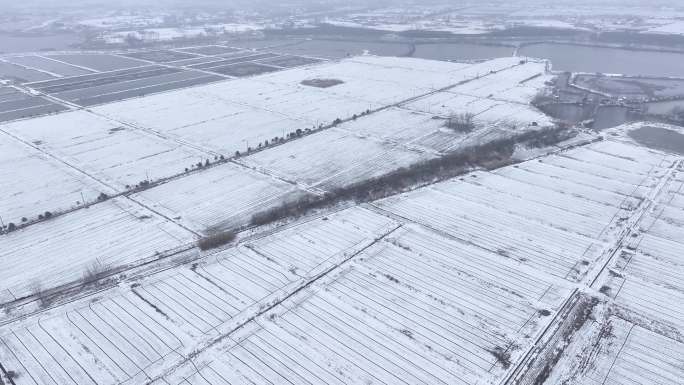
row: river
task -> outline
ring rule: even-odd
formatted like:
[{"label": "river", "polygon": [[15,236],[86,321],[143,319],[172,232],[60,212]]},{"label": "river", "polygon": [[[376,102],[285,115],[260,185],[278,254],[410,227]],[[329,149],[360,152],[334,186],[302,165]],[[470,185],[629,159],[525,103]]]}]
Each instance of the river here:
[{"label": "river", "polygon": [[554,69],[563,71],[616,74],[637,76],[672,77],[684,77],[684,53],[679,53],[611,48],[563,44],[545,43],[526,46],[519,51],[520,56],[543,58],[551,60]]}]

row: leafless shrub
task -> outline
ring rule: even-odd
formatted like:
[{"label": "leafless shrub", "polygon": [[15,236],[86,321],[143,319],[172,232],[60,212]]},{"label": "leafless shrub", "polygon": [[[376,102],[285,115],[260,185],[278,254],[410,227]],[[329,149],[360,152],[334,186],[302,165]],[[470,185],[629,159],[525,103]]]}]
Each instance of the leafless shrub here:
[{"label": "leafless shrub", "polygon": [[236,233],[231,230],[226,231],[218,232],[208,235],[200,239],[197,243],[199,248],[203,251],[216,248],[228,244],[236,239]]},{"label": "leafless shrub", "polygon": [[505,369],[509,368],[511,364],[511,353],[499,346],[496,346],[495,349],[489,351],[495,357],[497,362]]},{"label": "leafless shrub", "polygon": [[85,269],[83,275],[83,283],[89,283],[98,281],[101,279],[106,277],[109,268],[98,259],[89,264]]},{"label": "leafless shrub", "polygon": [[29,286],[29,291],[33,297],[35,297],[40,308],[44,308],[50,305],[50,301],[47,294],[43,288],[41,283],[38,281],[32,281]]}]

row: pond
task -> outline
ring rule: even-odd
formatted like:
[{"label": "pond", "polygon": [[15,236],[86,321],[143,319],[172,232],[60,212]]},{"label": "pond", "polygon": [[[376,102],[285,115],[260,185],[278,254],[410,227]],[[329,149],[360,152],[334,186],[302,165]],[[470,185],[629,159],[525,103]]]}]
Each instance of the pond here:
[{"label": "pond", "polygon": [[630,115],[630,111],[628,108],[619,106],[600,106],[597,111],[594,117],[594,123],[592,127],[596,130],[603,130],[621,125],[631,121]]},{"label": "pond", "polygon": [[553,65],[553,69],[562,71],[617,74],[663,77],[684,77],[684,54],[678,53],[623,49],[551,43],[543,43],[523,47],[518,54],[525,56],[549,59]]},{"label": "pond", "polygon": [[595,107],[591,105],[582,105],[566,103],[557,103],[553,104],[549,104],[541,107],[542,111],[553,118],[576,124],[591,118],[594,111]]},{"label": "pond", "polygon": [[651,126],[647,126],[631,131],[628,134],[632,139],[645,146],[656,149],[671,152],[682,155],[684,155],[684,134],[673,130]]},{"label": "pond", "polygon": [[632,120],[632,115],[627,107],[617,106],[599,106],[598,108],[594,105],[583,105],[567,103],[557,103],[555,104],[550,104],[540,107],[543,112],[554,118],[575,124],[591,119],[595,120],[594,121],[592,128],[599,130],[615,127],[628,122]]},{"label": "pond", "polygon": [[671,113],[678,108],[684,110],[684,100],[672,100],[668,101],[650,102],[644,104],[647,113],[657,115],[667,115]]}]

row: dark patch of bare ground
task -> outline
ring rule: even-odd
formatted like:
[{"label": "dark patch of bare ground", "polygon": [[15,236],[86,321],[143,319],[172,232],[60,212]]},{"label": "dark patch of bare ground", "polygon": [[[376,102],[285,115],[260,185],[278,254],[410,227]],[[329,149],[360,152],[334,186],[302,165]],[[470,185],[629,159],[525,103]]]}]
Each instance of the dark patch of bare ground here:
[{"label": "dark patch of bare ground", "polygon": [[320,88],[329,88],[344,83],[344,81],[336,79],[310,79],[308,80],[304,80],[300,83],[303,85]]},{"label": "dark patch of bare ground", "polygon": [[659,127],[651,126],[645,126],[631,131],[627,134],[637,142],[647,147],[677,154],[684,155],[684,135],[676,131]]}]

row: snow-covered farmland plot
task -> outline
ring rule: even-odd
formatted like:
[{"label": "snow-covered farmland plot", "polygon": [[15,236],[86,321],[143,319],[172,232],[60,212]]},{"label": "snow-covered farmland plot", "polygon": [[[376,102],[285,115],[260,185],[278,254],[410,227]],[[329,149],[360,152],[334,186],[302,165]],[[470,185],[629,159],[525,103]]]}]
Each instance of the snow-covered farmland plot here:
[{"label": "snow-covered farmland plot", "polygon": [[[183,360],[183,356],[198,349],[262,309],[265,304],[298,288],[310,277],[302,274],[307,271],[316,274],[354,255],[397,226],[391,219],[360,208],[352,208],[320,218],[303,222],[278,233],[251,241],[246,245],[217,253],[208,260],[189,266],[181,266],[148,277],[129,289],[113,289],[96,297],[58,307],[36,317],[10,323],[0,327],[0,359],[5,369],[16,372],[15,384],[97,384],[104,385],[124,383],[135,384],[161,374]],[[301,259],[284,250],[306,252]]]},{"label": "snow-covered farmland plot", "polygon": [[385,216],[377,214],[365,209],[354,207],[310,221],[303,222],[248,244],[246,247],[267,258],[278,263],[284,269],[302,277],[309,278],[321,273],[357,253],[369,245],[371,241],[397,227],[397,223]]},{"label": "snow-covered farmland plot", "polygon": [[126,199],[117,198],[1,236],[0,263],[3,267],[0,272],[0,296],[5,300],[29,294],[37,289],[45,289],[80,279],[88,268],[95,266],[104,269],[120,267],[190,243],[196,238],[191,233]]},{"label": "snow-covered farmland plot", "polygon": [[[624,158],[619,154],[632,150],[634,146],[613,142],[607,142],[576,149],[560,154],[500,169],[490,173],[479,172],[381,201],[379,206],[393,213],[441,231],[494,252],[562,278],[579,280],[603,254],[619,232],[623,230],[623,223],[636,208],[646,193],[659,179],[670,164],[667,156],[642,149],[639,158],[634,160]],[[575,157],[588,159],[578,161]]]},{"label": "snow-covered farmland plot", "polygon": [[169,361],[178,357],[177,350],[183,347],[182,334],[169,327],[173,325],[135,294],[128,293],[100,300],[76,309],[71,309],[60,315],[33,319],[21,325],[11,325],[0,331],[0,359],[4,367],[17,373],[13,383],[20,385],[72,384],[76,385],[101,384],[135,384],[144,382],[147,377],[145,372],[167,365]]},{"label": "snow-covered farmland plot", "polygon": [[678,205],[684,198],[684,181],[673,178],[667,184],[650,212],[643,218],[613,262],[600,290],[632,311],[655,320],[662,330],[669,330],[676,334],[684,335],[684,297],[682,293],[684,289],[684,207]]},{"label": "snow-covered farmland plot", "polygon": [[95,108],[96,111],[117,120],[153,130],[205,148],[231,155],[236,151],[244,152],[249,147],[256,148],[258,144],[276,137],[282,137],[289,133],[328,124],[338,118],[347,118],[377,106],[361,100],[347,99],[323,93],[316,89],[295,88],[265,83],[250,79],[244,79],[160,94],[134,100],[108,104]]},{"label": "snow-covered farmland plot", "polygon": [[474,81],[466,83],[448,91],[459,94],[468,95],[481,98],[491,98],[510,102],[527,104],[536,96],[540,89],[545,87],[544,83],[552,78],[553,76],[545,74],[545,62],[540,62],[530,61],[512,68],[482,77]]},{"label": "snow-covered farmland plot", "polygon": [[212,229],[228,228],[248,222],[252,215],[280,203],[286,199],[292,199],[303,193],[296,186],[237,165],[229,163],[192,175],[172,181],[134,195],[133,198],[178,221],[198,232],[202,232]]},{"label": "snow-covered farmland plot", "polygon": [[349,132],[363,138],[367,138],[384,143],[389,146],[396,145],[408,149],[438,154],[454,151],[482,136],[491,133],[495,136],[500,133],[492,126],[477,127],[474,131],[468,133],[458,132],[446,127],[446,120],[430,114],[393,107],[379,112],[374,113],[340,125],[336,129]]},{"label": "snow-covered farmland plot", "polygon": [[450,63],[408,58],[362,56],[336,62],[285,71],[259,77],[259,80],[283,85],[296,86],[304,80],[323,79],[340,79],[343,83],[330,87],[321,89],[323,92],[339,96],[364,100],[368,102],[386,105],[393,104],[466,81],[470,81],[480,76],[490,76],[492,71],[506,71],[520,64],[513,58],[498,59],[476,64]]},{"label": "snow-covered farmland plot", "polygon": [[148,64],[146,62],[130,59],[122,56],[106,54],[59,54],[46,56],[47,58],[56,60],[88,69],[91,69],[95,71],[112,71],[137,67],[141,67]]},{"label": "snow-covered farmland plot", "polygon": [[594,322],[591,327],[581,331],[582,335],[578,342],[571,346],[572,351],[565,360],[560,361],[545,383],[577,385],[596,384],[614,385],[623,384],[642,384],[679,385],[684,377],[684,368],[682,360],[684,356],[684,344],[648,329],[651,326],[632,323],[620,317],[612,316],[600,323]]},{"label": "snow-covered farmland plot", "polygon": [[[450,96],[467,100],[479,106],[475,120],[476,128],[470,133],[460,133],[446,127],[445,117],[432,115],[427,111],[419,112],[406,107],[390,108],[352,120],[332,129],[250,156],[245,160],[246,164],[266,170],[271,173],[314,187],[329,189],[385,174],[401,167],[406,167],[417,162],[441,155],[469,145],[476,145],[517,133],[525,129],[538,129],[539,124],[549,125],[553,122],[543,114],[528,105],[511,102],[450,94]],[[454,107],[447,116],[455,112],[461,113],[469,110],[461,107]],[[432,95],[419,99],[416,103],[426,100],[431,104]],[[510,128],[508,123],[515,121],[516,127]],[[537,127],[531,124],[536,121]],[[520,67],[514,67],[510,72]]]},{"label": "snow-covered farmland plot", "polygon": [[[281,137],[295,131],[330,124],[336,119],[347,119],[364,112],[397,103],[466,81],[497,75],[493,71],[509,72],[521,66],[517,60],[502,59],[476,64],[464,64],[437,62],[417,59],[368,57],[358,57],[341,61],[303,67],[245,79],[226,81],[95,107],[95,111],[116,120],[147,128],[211,150],[232,154],[276,137]],[[335,86],[325,87],[306,85],[306,81],[325,81],[336,80]],[[521,113],[517,107],[501,113]]]},{"label": "snow-covered farmland plot", "polygon": [[12,223],[18,225],[22,223],[22,217],[32,221],[47,211],[52,213],[80,206],[84,198],[88,201],[95,201],[100,193],[110,191],[107,187],[87,176],[49,157],[4,133],[0,133],[0,210],[0,215],[5,225]]},{"label": "snow-covered farmland plot", "polygon": [[333,128],[256,154],[242,160],[245,164],[306,185],[326,190],[347,185],[355,182],[385,174],[399,168],[436,156],[423,150],[404,148],[396,144],[387,142],[377,138],[362,136],[349,131]]},{"label": "snow-covered farmland plot", "polygon": [[456,113],[471,113],[475,115],[475,122],[480,124],[497,125],[514,125],[518,127],[524,127],[534,123],[540,126],[547,126],[552,124],[552,119],[529,104],[539,91],[545,87],[544,81],[549,79],[545,76],[538,76],[526,83],[524,79],[543,73],[543,65],[532,62],[492,74],[461,84],[442,92],[434,93],[402,105],[405,108],[444,116],[448,116]]},{"label": "snow-covered farmland plot", "polygon": [[351,267],[341,269],[323,282],[307,288],[257,320],[252,327],[239,331],[221,346],[210,349],[198,357],[200,373],[196,374],[190,365],[165,378],[165,383],[180,384],[185,376],[192,375],[190,383],[199,385],[201,377],[216,379],[217,383],[299,383],[356,384],[367,383],[390,384],[481,384],[494,382],[502,376],[549,320],[570,289],[555,284],[543,275],[520,270],[497,255],[444,237],[415,225],[393,231],[358,255]]},{"label": "snow-covered farmland plot", "polygon": [[0,127],[26,141],[34,144],[39,148],[87,174],[118,190],[123,190],[127,186],[133,186],[144,180],[155,180],[181,173],[187,168],[210,157],[207,153],[168,139],[117,123],[118,122],[103,118],[86,111],[75,111],[66,113],[11,123]]},{"label": "snow-covered farmland plot", "polygon": [[45,72],[58,77],[64,77],[81,75],[91,73],[95,71],[50,58],[37,55],[30,55],[28,56],[14,56],[6,58],[7,61],[23,66],[30,69],[34,69]]}]

